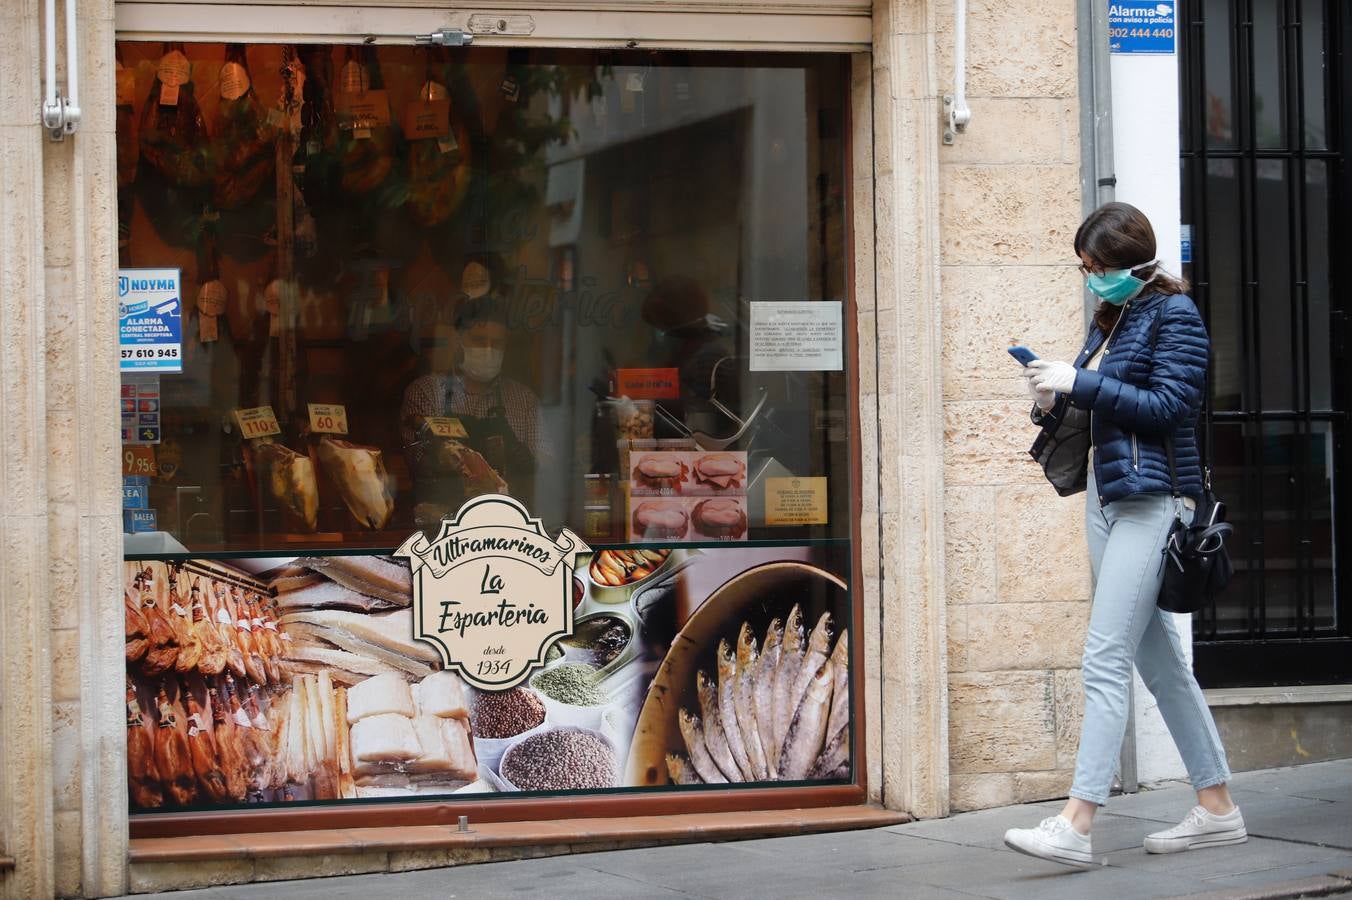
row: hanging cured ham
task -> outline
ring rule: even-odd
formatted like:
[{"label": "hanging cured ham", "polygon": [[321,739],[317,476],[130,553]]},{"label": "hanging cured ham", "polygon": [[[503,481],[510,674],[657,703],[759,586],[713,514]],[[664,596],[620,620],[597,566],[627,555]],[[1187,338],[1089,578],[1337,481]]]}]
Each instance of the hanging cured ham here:
[{"label": "hanging cured ham", "polygon": [[260,492],[279,504],[291,517],[311,531],[317,527],[318,491],[313,463],[309,457],[298,453],[278,443],[256,441],[253,451]]},{"label": "hanging cured ham", "polygon": [[142,808],[158,808],[164,804],[164,792],[152,742],[138,699],[135,686],[129,674],[126,678],[127,736],[127,756],[129,789],[133,805]]},{"label": "hanging cured ham", "polygon": [[186,735],[178,727],[178,712],[168,697],[166,688],[162,683],[156,697],[158,720],[154,742],[156,764],[169,797],[178,805],[186,806],[196,798],[196,778]]},{"label": "hanging cured ham", "polygon": [[173,246],[189,246],[195,237],[211,183],[211,147],[209,134],[194,93],[190,64],[179,42],[166,43],[153,85],[142,114],[139,132],[140,167],[137,182],[141,203],[162,240]]},{"label": "hanging cured ham", "polygon": [[206,797],[215,802],[222,802],[230,795],[226,777],[220,766],[218,752],[212,731],[208,727],[205,714],[195,697],[186,687],[180,686],[180,695],[186,698],[188,717],[188,741],[193,768],[199,786]]},{"label": "hanging cured ham", "polygon": [[186,581],[175,567],[170,570],[169,578],[170,594],[170,620],[175,630],[180,649],[175,662],[176,672],[185,673],[195,671],[199,665],[204,649],[192,620],[192,601],[189,592],[185,591]]},{"label": "hanging cured ham", "polygon": [[326,435],[318,441],[318,456],[321,467],[337,488],[347,508],[361,526],[374,530],[382,528],[387,524],[394,511],[394,500],[390,490],[390,478],[385,468],[380,450]]},{"label": "hanging cured ham", "polygon": [[139,594],[130,586],[124,593],[124,617],[125,657],[128,664],[136,662],[144,657],[149,647],[149,626],[141,611]]},{"label": "hanging cured ham", "polygon": [[205,591],[201,588],[200,579],[194,578],[190,596],[193,629],[202,648],[202,653],[198,663],[198,672],[207,676],[221,674],[227,663],[227,648],[211,617],[206,600],[210,587]]},{"label": "hanging cured ham", "polygon": [[221,770],[225,778],[228,796],[241,803],[248,795],[250,771],[238,726],[229,718],[227,708],[215,684],[208,687],[208,698],[210,703],[214,737]]},{"label": "hanging cured ham", "polygon": [[394,170],[397,158],[396,133],[391,123],[389,105],[379,65],[372,47],[349,49],[341,71],[336,104],[340,126],[338,142],[338,151],[341,187],[349,194],[368,195],[385,185]]},{"label": "hanging cured ham", "polygon": [[149,676],[160,675],[174,666],[179,650],[178,637],[173,627],[157,603],[151,571],[147,566],[137,578],[136,583],[141,599],[141,611],[147,625],[148,646],[142,662],[142,671]]},{"label": "hanging cured ham", "polygon": [[215,143],[220,149],[213,175],[213,204],[221,209],[236,209],[254,199],[264,187],[272,188],[275,180],[275,131],[268,123],[252,82],[243,44],[229,44],[226,50],[226,59],[220,73],[219,131]]},{"label": "hanging cured ham", "polygon": [[404,138],[408,143],[408,211],[419,224],[430,227],[447,221],[464,200],[470,181],[470,142],[468,132],[456,116],[443,75],[436,77],[430,73],[418,93],[418,98],[405,112],[403,119]]}]

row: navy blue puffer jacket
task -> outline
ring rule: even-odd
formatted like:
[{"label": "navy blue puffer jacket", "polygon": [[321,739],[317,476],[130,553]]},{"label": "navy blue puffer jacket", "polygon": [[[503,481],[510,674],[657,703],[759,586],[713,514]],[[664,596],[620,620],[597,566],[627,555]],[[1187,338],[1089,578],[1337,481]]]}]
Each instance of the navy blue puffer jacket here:
[{"label": "navy blue puffer jacket", "polygon": [[[1209,337],[1193,301],[1184,295],[1151,294],[1129,301],[1110,337],[1092,325],[1084,347],[1074,364],[1080,370],[1067,402],[1090,413],[1094,474],[1101,505],[1139,493],[1172,491],[1164,438],[1172,434],[1179,487],[1183,495],[1200,500],[1203,492],[1202,467],[1196,436],[1209,356]],[[1081,368],[1106,339],[1110,339],[1096,372]],[[1150,335],[1157,316],[1162,316],[1154,349],[1150,348]]]}]

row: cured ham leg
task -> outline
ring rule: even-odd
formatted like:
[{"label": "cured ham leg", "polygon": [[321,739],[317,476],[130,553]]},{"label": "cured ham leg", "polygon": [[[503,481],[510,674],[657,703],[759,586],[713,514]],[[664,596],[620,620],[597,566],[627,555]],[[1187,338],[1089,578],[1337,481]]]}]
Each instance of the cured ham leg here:
[{"label": "cured ham leg", "polygon": [[211,707],[214,736],[221,770],[225,777],[228,795],[239,803],[245,800],[248,794],[250,770],[238,728],[228,716],[226,707],[215,685],[208,687],[208,696]]},{"label": "cured ham leg", "polygon": [[318,443],[318,459],[327,476],[333,481],[349,511],[362,526],[373,530],[383,528],[393,514],[394,502],[389,486],[390,479],[384,465],[381,451],[325,435]]},{"label": "cured ham leg", "polygon": [[228,604],[236,623],[235,643],[241,653],[246,677],[258,684],[267,684],[268,680],[262,657],[253,638],[252,632],[253,626],[242,591],[237,588],[231,588]]},{"label": "cured ham leg", "polygon": [[131,677],[126,677],[127,735],[127,755],[129,790],[133,805],[146,809],[162,807],[164,800],[164,793],[152,743]]},{"label": "cured ham leg", "polygon": [[212,732],[207,726],[204,713],[193,694],[184,686],[180,686],[180,695],[185,697],[188,714],[188,740],[193,769],[201,790],[210,800],[220,803],[229,797],[229,788],[226,777],[221,768],[218,751]]},{"label": "cured ham leg", "polygon": [[147,567],[137,578],[142,607],[141,611],[148,627],[146,632],[149,644],[141,666],[145,674],[151,676],[160,675],[174,666],[179,650],[177,634],[156,601],[151,570]]},{"label": "cured ham leg", "polygon": [[124,593],[124,617],[125,657],[128,664],[136,662],[144,657],[149,647],[149,625],[141,612],[139,595],[130,588]]},{"label": "cured ham leg", "polygon": [[178,716],[162,682],[157,696],[158,724],[155,737],[155,758],[157,767],[169,796],[177,805],[186,806],[196,798],[196,779],[186,735],[178,728]]},{"label": "cured ham leg", "polygon": [[222,641],[226,654],[226,664],[233,675],[241,678],[246,677],[244,655],[237,642],[235,621],[232,613],[226,588],[214,584],[209,586],[207,593],[208,601],[208,613]]},{"label": "cured ham leg", "polygon": [[313,463],[309,457],[295,452],[280,443],[256,443],[253,450],[258,476],[259,487],[293,517],[312,532],[317,527],[318,491]]},{"label": "cured ham leg", "polygon": [[193,629],[202,647],[202,654],[198,664],[198,671],[205,676],[219,675],[224,669],[227,662],[227,649],[214,621],[206,599],[210,592],[210,584],[205,592],[200,587],[200,579],[194,579],[191,591]]},{"label": "cured ham leg", "polygon": [[185,586],[178,573],[171,569],[168,577],[169,583],[169,619],[174,628],[180,648],[175,663],[175,670],[184,675],[197,669],[203,653],[203,647],[192,621],[192,599],[181,589]]}]

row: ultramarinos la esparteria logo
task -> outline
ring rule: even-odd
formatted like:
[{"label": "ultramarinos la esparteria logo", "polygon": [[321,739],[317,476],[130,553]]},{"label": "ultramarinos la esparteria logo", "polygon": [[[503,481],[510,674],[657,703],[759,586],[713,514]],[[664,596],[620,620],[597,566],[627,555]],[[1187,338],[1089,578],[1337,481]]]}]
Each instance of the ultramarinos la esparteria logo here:
[{"label": "ultramarinos la esparteria logo", "polygon": [[534,669],[542,666],[548,646],[557,639],[573,633],[572,576],[578,555],[591,550],[566,527],[553,539],[519,501],[505,495],[490,494],[467,501],[453,519],[443,519],[439,532],[432,540],[420,531],[407,539],[393,555],[410,560],[413,577],[414,637],[436,646],[447,669],[459,672],[475,689],[503,691],[523,682]]}]

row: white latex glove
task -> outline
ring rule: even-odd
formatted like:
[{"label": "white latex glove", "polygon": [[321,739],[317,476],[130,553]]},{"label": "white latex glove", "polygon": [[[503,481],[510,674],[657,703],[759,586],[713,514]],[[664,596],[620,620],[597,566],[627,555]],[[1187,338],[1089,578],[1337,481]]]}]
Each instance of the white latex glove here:
[{"label": "white latex glove", "polygon": [[1026,366],[1031,373],[1030,380],[1037,390],[1061,393],[1068,393],[1074,388],[1077,371],[1071,364],[1059,361],[1050,361],[1038,359]]},{"label": "white latex glove", "polygon": [[1037,375],[1032,369],[1024,368],[1024,381],[1029,394],[1040,410],[1045,412],[1051,409],[1055,403],[1055,392],[1048,390],[1039,390],[1036,385]]}]

